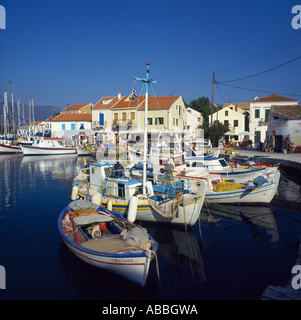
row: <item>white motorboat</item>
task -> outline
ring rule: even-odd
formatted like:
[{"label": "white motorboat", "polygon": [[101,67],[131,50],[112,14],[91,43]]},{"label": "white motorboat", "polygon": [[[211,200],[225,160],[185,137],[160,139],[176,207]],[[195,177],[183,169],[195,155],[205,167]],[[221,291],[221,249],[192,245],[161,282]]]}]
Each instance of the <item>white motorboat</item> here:
[{"label": "white motorboat", "polygon": [[69,147],[65,146],[64,142],[59,140],[51,139],[40,138],[36,138],[31,146],[23,146],[22,149],[24,156],[31,155],[56,155],[71,154],[75,154],[77,150],[73,147]]}]

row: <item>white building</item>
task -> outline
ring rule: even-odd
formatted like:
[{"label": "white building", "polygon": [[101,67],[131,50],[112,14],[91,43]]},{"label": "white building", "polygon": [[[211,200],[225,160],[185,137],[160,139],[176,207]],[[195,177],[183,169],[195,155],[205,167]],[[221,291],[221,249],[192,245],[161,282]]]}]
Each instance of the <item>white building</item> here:
[{"label": "white building", "polygon": [[199,112],[189,107],[189,108],[186,109],[187,115],[187,124],[186,129],[190,131],[191,133],[195,133],[195,130],[200,127],[203,123],[203,115]]},{"label": "white building", "polygon": [[254,134],[255,147],[257,147],[260,142],[264,142],[267,137],[268,123],[270,110],[272,105],[285,105],[289,106],[294,105],[298,105],[299,101],[285,97],[274,94],[273,94],[260,98],[256,98],[252,101],[250,101],[250,132]]},{"label": "white building", "polygon": [[[212,115],[212,122],[218,121],[223,124],[229,126],[229,131],[233,132],[234,138],[238,141],[240,141],[245,137],[237,135],[240,133],[249,130],[249,103],[228,103],[223,105],[223,108],[219,110]],[[209,123],[211,123],[211,114],[209,117]]]},{"label": "white building", "polygon": [[294,144],[294,148],[301,145],[301,105],[284,105],[280,106],[271,106],[270,117],[268,125],[268,133],[269,141],[274,149],[279,152],[282,150],[284,140],[288,137],[293,144]]},{"label": "white building", "polygon": [[88,137],[92,132],[92,113],[62,113],[51,120],[51,128],[52,136],[60,138],[64,136],[69,138],[72,136],[78,135],[81,132],[85,133]]}]

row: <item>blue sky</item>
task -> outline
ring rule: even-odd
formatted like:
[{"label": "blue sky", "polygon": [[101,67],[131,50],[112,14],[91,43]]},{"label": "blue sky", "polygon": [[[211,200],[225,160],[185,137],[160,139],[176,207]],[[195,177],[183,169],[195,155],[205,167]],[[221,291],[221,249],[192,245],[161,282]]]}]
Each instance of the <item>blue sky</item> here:
[{"label": "blue sky", "polygon": [[[150,69],[151,77],[157,81],[150,93],[154,95],[182,95],[186,103],[201,96],[208,96],[211,100],[212,75],[215,70],[217,81],[229,80],[251,75],[273,67],[295,58],[301,55],[301,29],[295,31],[290,24],[294,15],[291,12],[293,6],[301,3],[301,1],[279,0],[173,0],[148,1],[140,0],[50,0],[0,0],[0,4],[6,8],[7,29],[0,31],[0,91],[9,90],[9,79],[13,82],[14,95],[25,104],[27,97],[33,98],[36,105],[50,105],[65,107],[68,103],[73,104],[90,102],[95,103],[103,96],[117,95],[118,91],[125,95],[130,94],[134,83],[134,76],[141,77],[145,75],[145,62],[151,63]],[[271,92],[300,95],[300,97],[289,96],[301,100],[301,58],[283,67],[260,76],[227,84],[241,87]],[[269,94],[256,91],[250,91],[219,85],[215,85],[214,102],[221,104],[225,102],[246,102],[252,100],[256,95],[260,97]],[[136,88],[139,94],[140,87],[137,83]]]}]

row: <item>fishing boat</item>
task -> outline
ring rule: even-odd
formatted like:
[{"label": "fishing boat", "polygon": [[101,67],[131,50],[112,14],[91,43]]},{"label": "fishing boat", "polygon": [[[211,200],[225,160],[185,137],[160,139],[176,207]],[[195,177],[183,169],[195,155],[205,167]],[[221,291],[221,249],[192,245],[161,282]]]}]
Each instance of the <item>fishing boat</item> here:
[{"label": "fishing boat", "polygon": [[63,209],[58,218],[58,227],[62,240],[75,256],[87,263],[106,270],[124,277],[132,281],[141,286],[145,286],[148,276],[150,264],[156,253],[158,246],[155,240],[142,228],[130,222],[121,216],[104,208],[84,200],[78,200],[72,202]]},{"label": "fishing boat", "polygon": [[[207,179],[207,187],[205,195],[205,199],[206,203],[230,204],[237,205],[243,204],[252,205],[266,205],[270,203],[276,194],[280,177],[280,173],[278,170],[271,173],[257,177],[252,181],[248,181],[244,183],[238,183],[234,181],[228,181],[222,178],[222,176],[217,174],[209,174],[204,177],[198,178],[192,178],[192,180],[203,179]],[[193,181],[191,185],[194,185]]]},{"label": "fishing boat", "polygon": [[20,146],[12,144],[11,141],[7,141],[7,142],[2,140],[0,144],[0,154],[15,154],[22,153],[22,150]]},{"label": "fishing boat", "polygon": [[91,149],[91,148],[83,146],[76,146],[76,153],[80,156],[88,155],[92,155],[92,154],[94,150]]},{"label": "fishing boat", "polygon": [[[185,182],[186,178],[175,179],[174,173],[167,171],[159,176],[153,177],[153,181],[146,181],[145,188],[143,183],[142,174],[138,176],[136,169],[125,169],[120,165],[113,165],[108,162],[97,162],[89,164],[89,168],[81,171],[74,180],[71,198],[73,200],[80,198],[83,199],[90,199],[92,202],[105,207],[127,217],[132,222],[136,220],[152,222],[161,222],[191,226],[195,224],[200,214],[204,201],[207,181],[203,180],[197,181],[197,186],[193,193],[188,187],[184,188],[184,185],[188,186],[190,182]],[[146,195],[143,195],[143,190],[146,190]]]},{"label": "fishing boat", "polygon": [[53,139],[47,139],[39,137],[37,137],[31,146],[23,146],[22,149],[24,156],[31,155],[58,155],[71,154],[75,154],[77,150],[73,147],[69,147],[65,146],[63,141],[58,142],[60,141]]}]

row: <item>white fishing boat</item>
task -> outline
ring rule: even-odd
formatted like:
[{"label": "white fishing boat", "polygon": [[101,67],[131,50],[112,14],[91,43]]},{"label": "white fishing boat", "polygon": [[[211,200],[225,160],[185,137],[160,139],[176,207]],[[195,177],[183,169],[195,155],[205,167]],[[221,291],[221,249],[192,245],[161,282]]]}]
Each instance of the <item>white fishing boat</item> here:
[{"label": "white fishing boat", "polygon": [[64,142],[53,139],[48,139],[37,137],[31,146],[23,146],[22,149],[24,156],[31,155],[58,155],[71,154],[75,154],[77,150],[73,147],[69,147],[65,146]]},{"label": "white fishing boat", "polygon": [[76,146],[76,152],[79,156],[88,155],[92,155],[93,151],[90,147]]},{"label": "white fishing boat", "polygon": [[[212,174],[206,175],[206,178],[198,178],[202,180],[204,179],[208,182],[205,196],[206,203],[230,204],[235,205],[245,204],[252,205],[266,205],[270,203],[276,194],[280,177],[280,171],[276,171],[269,174],[258,176],[252,181],[248,181],[245,183],[238,183],[224,180],[220,175]],[[193,181],[197,181],[197,178],[192,178]]]},{"label": "white fishing boat", "polygon": [[121,216],[102,207],[97,206],[89,201],[80,200],[71,202],[60,214],[58,220],[58,228],[63,241],[73,254],[83,261],[96,267],[104,269],[124,277],[132,281],[141,286],[145,286],[148,276],[150,264],[156,253],[158,246],[154,239],[149,235],[146,230],[128,221]]},{"label": "white fishing boat", "polygon": [[[202,209],[207,182],[203,180],[197,182],[198,185],[193,193],[189,188],[184,188],[184,184],[189,185],[189,181],[185,182],[186,178],[176,179],[172,172],[166,172],[154,178],[156,185],[151,181],[147,181],[144,188],[141,176],[133,176],[131,170],[126,170],[121,167],[117,168],[108,163],[104,162],[99,163],[90,163],[88,173],[81,172],[74,180],[72,194],[72,201],[78,198],[89,199],[93,202],[125,216],[131,221],[138,220],[152,222],[162,222],[192,226],[196,223]],[[147,195],[142,195],[145,188]]]}]

